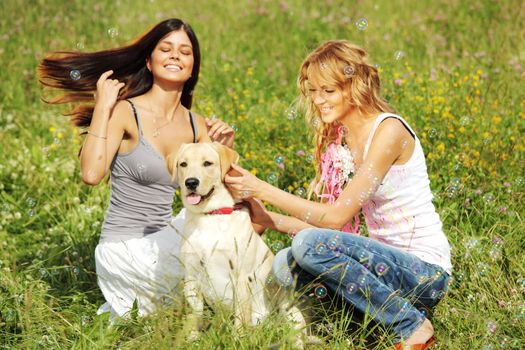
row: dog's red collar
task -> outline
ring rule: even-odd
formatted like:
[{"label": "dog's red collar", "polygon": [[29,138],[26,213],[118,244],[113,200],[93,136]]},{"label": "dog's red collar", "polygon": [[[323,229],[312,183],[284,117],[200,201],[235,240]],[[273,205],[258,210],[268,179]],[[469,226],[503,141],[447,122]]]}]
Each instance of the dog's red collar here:
[{"label": "dog's red collar", "polygon": [[225,207],[213,210],[206,213],[206,214],[211,215],[219,214],[220,215],[225,215],[232,214],[234,210],[239,210],[244,206],[237,204],[233,207]]}]

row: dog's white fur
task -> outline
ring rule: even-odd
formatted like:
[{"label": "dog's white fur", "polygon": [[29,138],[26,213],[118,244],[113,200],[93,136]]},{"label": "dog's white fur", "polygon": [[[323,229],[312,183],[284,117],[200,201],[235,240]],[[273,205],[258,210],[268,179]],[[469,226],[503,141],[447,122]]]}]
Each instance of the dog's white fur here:
[{"label": "dog's white fur", "polygon": [[[203,312],[204,300],[210,305],[219,303],[228,307],[234,311],[236,327],[242,324],[257,324],[267,316],[272,308],[270,299],[266,282],[271,272],[274,256],[262,239],[253,229],[247,208],[237,210],[230,214],[205,214],[211,211],[221,208],[234,206],[234,200],[223,183],[224,176],[232,163],[237,161],[239,155],[234,151],[217,143],[183,144],[176,155],[168,157],[168,167],[173,177],[177,177],[180,185],[182,200],[187,212],[184,230],[184,240],[181,247],[181,260],[185,267],[184,294],[193,312],[191,328],[194,336]],[[302,314],[295,306],[291,307],[282,298],[278,302],[279,309],[294,323],[297,329],[304,329],[306,325]],[[202,196],[211,193],[208,197],[195,205],[188,203],[187,196],[193,191]],[[188,178],[199,179],[198,187],[192,191],[185,184]],[[296,340],[296,345],[302,346],[300,340]]]}]

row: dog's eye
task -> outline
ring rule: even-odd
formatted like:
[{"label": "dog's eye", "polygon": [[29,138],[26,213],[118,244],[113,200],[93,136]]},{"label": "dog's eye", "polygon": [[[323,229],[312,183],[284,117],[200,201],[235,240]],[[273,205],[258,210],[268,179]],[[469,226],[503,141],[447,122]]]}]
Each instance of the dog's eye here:
[{"label": "dog's eye", "polygon": [[202,164],[206,167],[213,165],[213,163],[208,161],[206,161]]},{"label": "dog's eye", "polygon": [[187,163],[186,162],[182,162],[178,165],[181,167],[186,167],[187,165]]}]

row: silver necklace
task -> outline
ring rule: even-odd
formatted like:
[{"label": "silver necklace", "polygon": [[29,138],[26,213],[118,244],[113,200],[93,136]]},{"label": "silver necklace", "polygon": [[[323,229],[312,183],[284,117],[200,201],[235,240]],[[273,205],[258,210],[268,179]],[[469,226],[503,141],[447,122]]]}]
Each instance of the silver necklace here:
[{"label": "silver necklace", "polygon": [[[152,135],[155,139],[156,138],[160,136],[160,130],[172,122],[174,118],[174,116],[177,110],[180,105],[180,102],[178,106],[177,106],[172,114],[172,118],[163,124],[155,128]],[[157,123],[157,118],[155,117],[153,117],[153,121],[156,126]],[[154,111],[153,110],[151,107],[151,105],[148,100],[148,104],[150,104],[150,110]]]}]

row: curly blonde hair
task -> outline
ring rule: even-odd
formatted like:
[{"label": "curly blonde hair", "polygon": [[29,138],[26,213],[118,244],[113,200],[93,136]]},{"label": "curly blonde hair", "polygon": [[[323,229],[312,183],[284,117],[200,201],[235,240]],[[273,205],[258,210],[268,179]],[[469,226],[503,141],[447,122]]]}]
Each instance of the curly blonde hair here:
[{"label": "curly blonde hair", "polygon": [[377,69],[368,62],[368,54],[364,49],[346,40],[333,40],[325,42],[307,56],[301,66],[297,83],[301,93],[297,101],[297,107],[304,113],[307,124],[313,129],[313,137],[316,147],[315,157],[316,169],[316,177],[313,184],[319,182],[321,167],[321,157],[325,147],[337,138],[337,123],[324,123],[319,116],[319,112],[308,92],[309,92],[308,81],[312,80],[330,86],[336,86],[348,96],[350,105],[364,114],[375,114],[383,112],[394,112],[394,110],[380,94],[380,81]]}]

